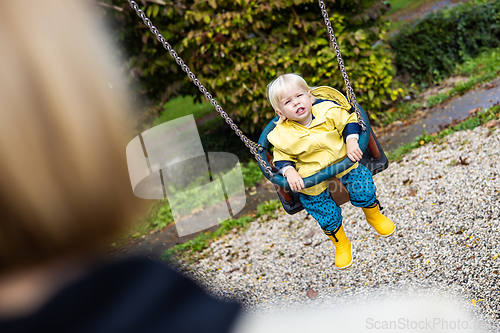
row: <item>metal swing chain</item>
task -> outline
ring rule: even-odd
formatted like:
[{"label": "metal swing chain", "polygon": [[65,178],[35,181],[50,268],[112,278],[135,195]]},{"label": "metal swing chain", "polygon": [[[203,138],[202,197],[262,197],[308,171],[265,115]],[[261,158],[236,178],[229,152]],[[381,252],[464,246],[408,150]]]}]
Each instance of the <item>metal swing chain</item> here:
[{"label": "metal swing chain", "polygon": [[361,127],[363,131],[366,131],[366,125],[361,115],[359,107],[356,98],[355,94],[351,86],[341,55],[340,50],[335,37],[334,33],[325,4],[322,0],[318,0],[324,21],[327,27],[328,34],[330,38],[331,46],[334,48],[339,65],[347,90],[347,97],[350,104],[354,107],[356,114],[358,118],[358,122]]},{"label": "metal swing chain", "polygon": [[213,97],[207,90],[204,85],[200,82],[188,66],[166,40],[159,31],[152,23],[150,19],[146,15],[139,7],[135,1],[131,0],[127,0],[132,9],[134,9],[137,15],[142,19],[144,23],[156,37],[157,39],[170,54],[195,85],[199,89],[215,108],[220,115],[239,137],[254,156],[259,163],[271,177],[273,176],[272,169],[261,157],[258,152],[263,149],[259,144],[247,138]]}]

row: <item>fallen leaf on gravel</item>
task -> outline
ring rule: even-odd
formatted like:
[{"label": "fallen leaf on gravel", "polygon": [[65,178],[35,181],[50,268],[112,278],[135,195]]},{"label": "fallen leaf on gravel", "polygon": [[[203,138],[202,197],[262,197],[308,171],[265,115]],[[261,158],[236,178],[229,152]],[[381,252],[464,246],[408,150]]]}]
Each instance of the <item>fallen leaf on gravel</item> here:
[{"label": "fallen leaf on gravel", "polygon": [[239,270],[239,267],[236,267],[227,272],[229,274],[238,270]]},{"label": "fallen leaf on gravel", "polygon": [[472,303],[474,307],[476,304],[477,303],[482,301],[483,299],[476,300],[472,299]]},{"label": "fallen leaf on gravel", "polygon": [[460,156],[459,159],[460,164],[463,165],[467,165],[471,163],[467,160],[470,158],[465,157],[467,158],[462,158],[462,156]]},{"label": "fallen leaf on gravel", "polygon": [[468,112],[469,116],[470,115],[474,114],[478,112],[483,108],[479,107],[474,109],[473,109]]},{"label": "fallen leaf on gravel", "polygon": [[312,231],[308,233],[305,237],[306,238],[310,238],[314,235],[314,231]]},{"label": "fallen leaf on gravel", "polygon": [[306,294],[308,298],[313,299],[317,296],[318,292],[311,288]]},{"label": "fallen leaf on gravel", "polygon": [[411,255],[410,258],[411,259],[416,259],[421,257],[424,255],[421,253],[419,253],[415,255]]},{"label": "fallen leaf on gravel", "polygon": [[500,123],[500,121],[496,120],[492,120],[488,121],[485,125],[487,128],[490,128],[498,126]]},{"label": "fallen leaf on gravel", "polygon": [[312,244],[312,243],[313,242],[309,241],[303,244],[306,246],[308,246]]}]

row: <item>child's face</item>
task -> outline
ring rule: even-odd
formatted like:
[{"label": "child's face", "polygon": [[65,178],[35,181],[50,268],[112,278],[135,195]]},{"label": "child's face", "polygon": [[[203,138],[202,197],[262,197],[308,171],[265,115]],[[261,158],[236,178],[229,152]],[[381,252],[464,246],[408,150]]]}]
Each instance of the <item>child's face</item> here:
[{"label": "child's face", "polygon": [[280,104],[280,110],[275,110],[282,120],[287,118],[293,120],[305,126],[309,124],[312,120],[312,115],[311,111],[314,100],[311,92],[306,90],[302,88],[293,88],[283,95]]}]

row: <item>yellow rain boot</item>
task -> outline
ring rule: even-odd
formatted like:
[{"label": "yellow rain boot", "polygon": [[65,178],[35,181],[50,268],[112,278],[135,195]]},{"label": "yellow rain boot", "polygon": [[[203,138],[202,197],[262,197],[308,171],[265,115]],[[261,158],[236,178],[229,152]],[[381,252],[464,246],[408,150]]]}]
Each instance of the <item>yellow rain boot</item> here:
[{"label": "yellow rain boot", "polygon": [[383,237],[387,237],[393,234],[396,228],[393,222],[388,218],[381,214],[379,209],[380,205],[378,199],[374,204],[368,207],[362,209],[365,214],[368,223],[376,230],[379,235]]},{"label": "yellow rain boot", "polygon": [[339,269],[343,269],[347,268],[351,266],[353,261],[352,254],[352,246],[344,231],[342,224],[339,229],[332,235],[327,235],[331,240],[336,248],[335,255],[335,264]]}]

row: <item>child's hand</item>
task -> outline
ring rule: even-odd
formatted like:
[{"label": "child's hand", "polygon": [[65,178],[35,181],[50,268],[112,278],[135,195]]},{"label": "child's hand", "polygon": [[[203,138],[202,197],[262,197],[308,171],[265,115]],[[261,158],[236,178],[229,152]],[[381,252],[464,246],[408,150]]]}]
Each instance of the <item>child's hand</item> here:
[{"label": "child's hand", "polygon": [[291,168],[287,170],[286,169],[285,175],[292,191],[298,191],[304,188],[305,188],[304,182],[302,178],[298,172],[295,169]]},{"label": "child's hand", "polygon": [[355,162],[360,161],[363,155],[363,153],[359,147],[357,138],[352,138],[346,141],[346,143],[347,155],[351,161]]}]

